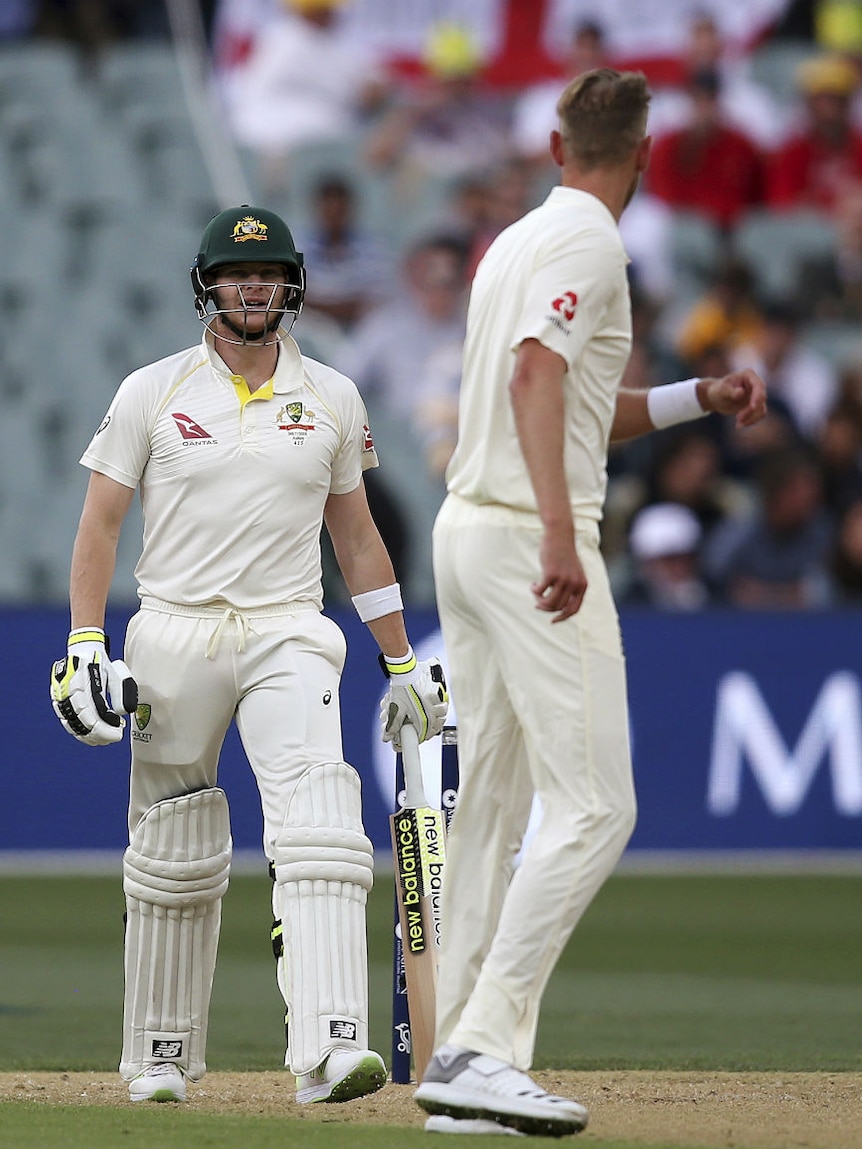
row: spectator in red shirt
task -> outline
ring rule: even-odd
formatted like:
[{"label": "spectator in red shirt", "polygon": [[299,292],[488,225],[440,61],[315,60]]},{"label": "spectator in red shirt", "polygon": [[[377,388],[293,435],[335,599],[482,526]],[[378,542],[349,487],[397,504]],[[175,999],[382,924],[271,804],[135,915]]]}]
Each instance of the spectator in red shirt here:
[{"label": "spectator in red shirt", "polygon": [[826,55],[807,60],[800,67],[798,75],[799,90],[804,97],[807,123],[778,150],[771,163],[768,184],[769,206],[781,209],[811,209],[831,215],[839,199],[849,184],[862,181],[862,134],[854,127],[851,112],[852,99],[859,85],[859,73],[854,63],[845,57]]},{"label": "spectator in red shirt", "polygon": [[647,174],[649,191],[673,208],[698,213],[722,228],[731,228],[744,212],[762,203],[765,192],[765,162],[761,152],[751,139],[726,121],[720,107],[721,80],[715,69],[693,73],[689,82],[693,111],[691,120],[685,127],[668,133],[655,141]]}]

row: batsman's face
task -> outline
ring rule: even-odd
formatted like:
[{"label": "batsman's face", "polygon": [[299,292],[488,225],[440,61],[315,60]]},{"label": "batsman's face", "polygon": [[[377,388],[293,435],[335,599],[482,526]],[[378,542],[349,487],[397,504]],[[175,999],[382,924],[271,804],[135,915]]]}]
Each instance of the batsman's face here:
[{"label": "batsman's face", "polygon": [[218,313],[217,322],[224,325],[235,334],[240,327],[246,339],[260,338],[277,326],[285,307],[287,277],[284,265],[261,262],[226,264],[216,270],[213,291]]}]

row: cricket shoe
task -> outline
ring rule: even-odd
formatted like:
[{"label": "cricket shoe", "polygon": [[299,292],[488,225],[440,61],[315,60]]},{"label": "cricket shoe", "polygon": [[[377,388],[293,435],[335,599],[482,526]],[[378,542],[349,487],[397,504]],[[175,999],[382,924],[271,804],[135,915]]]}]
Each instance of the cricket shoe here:
[{"label": "cricket shoe", "polygon": [[485,1119],[457,1118],[441,1115],[428,1116],[424,1126],[425,1131],[447,1134],[474,1135],[511,1135],[520,1137],[525,1135],[516,1129]]},{"label": "cricket shoe", "polygon": [[431,1059],[414,1097],[420,1106],[432,1115],[442,1115],[460,1119],[487,1120],[529,1135],[560,1137],[579,1133],[588,1123],[588,1113],[585,1107],[576,1101],[550,1094],[537,1085],[527,1074],[492,1056],[448,1045],[440,1048]]},{"label": "cricket shoe", "polygon": [[338,1048],[332,1051],[314,1071],[297,1077],[296,1099],[299,1103],[330,1102],[344,1102],[378,1091],[386,1082],[386,1068],[380,1055],[370,1050],[357,1051]]},{"label": "cricket shoe", "polygon": [[129,1082],[129,1090],[130,1100],[134,1102],[145,1100],[160,1102],[182,1102],[186,1100],[186,1084],[184,1074],[175,1063],[167,1062],[148,1066]]}]

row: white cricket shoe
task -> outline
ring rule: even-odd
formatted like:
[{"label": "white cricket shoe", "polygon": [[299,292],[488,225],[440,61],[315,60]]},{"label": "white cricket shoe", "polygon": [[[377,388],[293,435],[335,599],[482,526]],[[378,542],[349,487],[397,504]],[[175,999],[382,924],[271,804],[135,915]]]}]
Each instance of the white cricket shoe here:
[{"label": "white cricket shoe", "polygon": [[327,1102],[344,1102],[378,1091],[386,1082],[386,1069],[383,1060],[376,1052],[369,1050],[356,1051],[338,1048],[332,1051],[316,1069],[309,1073],[297,1077],[296,1100],[300,1103]]},{"label": "white cricket shoe", "polygon": [[186,1100],[186,1082],[182,1070],[174,1063],[167,1062],[158,1064],[149,1065],[129,1082],[130,1101],[152,1100],[158,1102],[182,1102]]},{"label": "white cricket shoe", "polygon": [[418,1104],[430,1114],[495,1122],[528,1135],[559,1137],[579,1133],[588,1123],[588,1111],[579,1102],[547,1093],[525,1073],[494,1057],[445,1044],[432,1057],[414,1097]]},{"label": "white cricket shoe", "polygon": [[434,1115],[427,1118],[424,1127],[425,1131],[449,1134],[474,1135],[511,1135],[520,1137],[526,1135],[515,1129],[486,1119],[456,1118],[443,1115]]}]

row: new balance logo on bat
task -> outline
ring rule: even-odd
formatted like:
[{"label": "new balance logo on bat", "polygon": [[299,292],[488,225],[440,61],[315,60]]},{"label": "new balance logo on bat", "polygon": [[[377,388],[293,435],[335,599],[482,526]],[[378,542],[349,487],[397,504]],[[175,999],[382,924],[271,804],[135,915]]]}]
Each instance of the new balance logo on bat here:
[{"label": "new balance logo on bat", "polygon": [[426,950],[427,946],[425,931],[421,910],[417,908],[406,906],[405,911],[407,934],[406,942],[411,953],[415,954],[422,953]]}]

